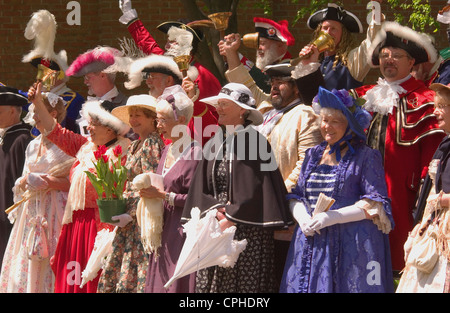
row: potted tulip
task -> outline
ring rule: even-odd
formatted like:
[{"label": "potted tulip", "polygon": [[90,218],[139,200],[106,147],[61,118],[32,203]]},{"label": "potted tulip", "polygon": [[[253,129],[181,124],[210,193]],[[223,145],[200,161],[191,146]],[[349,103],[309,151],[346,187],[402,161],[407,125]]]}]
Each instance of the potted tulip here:
[{"label": "potted tulip", "polygon": [[113,156],[109,157],[106,153],[108,149],[104,146],[99,146],[98,150],[93,153],[97,162],[94,162],[95,172],[85,171],[86,174],[90,180],[98,195],[97,203],[99,208],[99,213],[101,222],[114,223],[111,219],[112,216],[123,214],[126,210],[126,199],[123,198],[123,193],[127,177],[127,170],[122,164],[122,147],[118,144],[113,150]]}]

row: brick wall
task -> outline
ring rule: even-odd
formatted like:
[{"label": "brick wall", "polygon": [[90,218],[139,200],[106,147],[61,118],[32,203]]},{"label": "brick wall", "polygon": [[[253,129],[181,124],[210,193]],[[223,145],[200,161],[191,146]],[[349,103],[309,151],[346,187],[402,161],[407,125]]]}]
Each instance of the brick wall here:
[{"label": "brick wall", "polygon": [[[0,82],[25,90],[34,81],[35,71],[29,64],[22,64],[21,59],[32,47],[32,42],[25,39],[23,35],[26,25],[32,13],[40,9],[47,9],[55,15],[58,25],[55,47],[55,52],[66,49],[70,63],[79,54],[98,45],[107,45],[118,47],[118,38],[130,37],[126,27],[117,21],[121,14],[117,0],[82,0],[78,1],[81,5],[81,25],[67,25],[66,18],[71,9],[65,8],[69,0],[56,0],[48,1],[38,0],[16,1],[0,0]],[[149,0],[133,0],[133,7],[137,9],[141,19],[160,45],[165,45],[165,36],[154,28],[162,22],[185,17],[185,10],[180,0],[167,0],[163,1]],[[306,18],[293,25],[295,13],[300,6],[308,5],[309,1],[298,0],[298,4],[292,4],[290,0],[276,0],[272,4],[273,14],[272,19],[276,20],[287,19],[291,26],[291,30],[296,40],[296,45],[290,48],[290,52],[295,56],[302,47],[310,41],[311,31],[305,27]],[[254,32],[254,26],[252,20],[254,16],[263,16],[262,9],[253,9],[253,4],[259,2],[255,0],[241,0],[238,12],[238,31],[242,34]],[[345,0],[344,5],[361,19],[364,27],[367,13],[365,6],[367,1]],[[86,96],[86,89],[81,78],[73,78],[68,82],[72,88]],[[439,33],[435,35],[439,49],[448,46],[445,27],[441,27]],[[445,3],[443,0],[431,0],[434,17]],[[388,20],[393,18],[392,10],[383,3],[382,8]],[[365,82],[373,82],[380,73],[376,70],[372,70]],[[125,80],[119,76],[119,88],[128,94],[139,92],[140,90],[127,91],[121,83]],[[254,55],[254,51],[248,49],[243,51],[251,60]],[[202,1],[197,1],[199,8],[203,5]],[[361,41],[364,36],[360,35]]]}]

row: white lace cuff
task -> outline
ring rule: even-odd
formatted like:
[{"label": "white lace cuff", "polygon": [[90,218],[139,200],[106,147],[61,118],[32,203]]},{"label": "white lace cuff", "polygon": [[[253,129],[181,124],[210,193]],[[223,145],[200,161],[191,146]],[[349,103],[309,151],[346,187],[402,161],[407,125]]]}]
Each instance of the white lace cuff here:
[{"label": "white lace cuff", "polygon": [[320,67],[320,63],[316,62],[313,62],[306,65],[304,65],[300,63],[296,66],[294,70],[292,71],[291,76],[294,79],[298,79],[302,77],[306,76],[313,73]]},{"label": "white lace cuff", "polygon": [[365,211],[373,222],[378,228],[381,231],[386,234],[390,232],[392,228],[391,223],[386,214],[383,207],[383,203],[368,199],[363,199],[355,203],[357,207]]}]

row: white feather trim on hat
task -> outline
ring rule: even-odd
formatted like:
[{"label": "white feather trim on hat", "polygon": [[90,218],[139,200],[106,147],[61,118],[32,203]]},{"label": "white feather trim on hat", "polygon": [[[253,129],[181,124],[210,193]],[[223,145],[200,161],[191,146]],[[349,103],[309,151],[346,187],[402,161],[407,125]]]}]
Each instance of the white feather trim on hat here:
[{"label": "white feather trim on hat", "polygon": [[[157,72],[161,72],[163,70],[167,73],[171,73],[179,79],[182,80],[183,78],[182,74],[173,58],[169,56],[161,55],[156,55],[155,54],[142,58],[133,61],[129,68],[128,75],[128,81],[123,84],[128,89],[133,89],[139,87],[143,81],[142,72],[145,69],[153,69]],[[196,73],[198,77],[198,70]]]},{"label": "white feather trim on hat", "polygon": [[435,48],[430,38],[424,34],[415,31],[408,27],[400,25],[399,23],[390,21],[385,21],[380,30],[375,37],[370,46],[368,50],[367,57],[367,61],[371,67],[377,67],[379,66],[374,64],[372,59],[373,55],[379,47],[380,44],[383,43],[387,36],[387,32],[391,32],[396,36],[404,39],[413,42],[424,49],[428,55],[428,61],[432,63],[436,62],[438,56]]},{"label": "white feather trim on hat", "polygon": [[83,105],[80,113],[82,117],[88,121],[94,119],[98,120],[101,124],[110,128],[116,131],[118,135],[123,136],[129,132],[130,127],[115,116],[110,112],[104,109],[101,105],[101,101],[96,100],[86,101]]},{"label": "white feather trim on hat", "polygon": [[24,37],[29,40],[34,40],[34,48],[22,58],[22,63],[29,63],[34,59],[40,57],[56,62],[64,72],[68,67],[66,50],[62,50],[57,55],[54,51],[54,41],[55,41],[57,25],[56,20],[53,14],[46,10],[40,10],[33,13],[27,25],[24,33]]},{"label": "white feather trim on hat", "polygon": [[187,72],[187,76],[193,81],[194,81],[198,78],[199,74],[197,67],[193,66],[190,66]]}]

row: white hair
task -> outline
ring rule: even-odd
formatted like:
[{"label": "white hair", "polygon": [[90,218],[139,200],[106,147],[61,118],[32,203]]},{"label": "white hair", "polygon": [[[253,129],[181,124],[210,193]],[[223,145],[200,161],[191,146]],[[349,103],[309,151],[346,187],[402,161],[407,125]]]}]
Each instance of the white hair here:
[{"label": "white hair", "polygon": [[[162,95],[157,99],[159,100],[157,104],[156,111],[160,113],[168,114],[175,118],[173,107],[175,109],[177,116],[184,116],[186,120],[185,125],[189,122],[193,115],[193,102],[186,94],[182,89],[180,85],[175,85],[165,89]],[[169,96],[174,96],[174,105],[173,105],[167,101]]]},{"label": "white hair", "polygon": [[325,108],[321,108],[320,111],[319,118],[320,116],[320,121],[322,121],[322,118],[325,116],[337,117],[347,122],[348,122],[346,117],[342,111],[341,110],[328,107],[323,107]]}]

